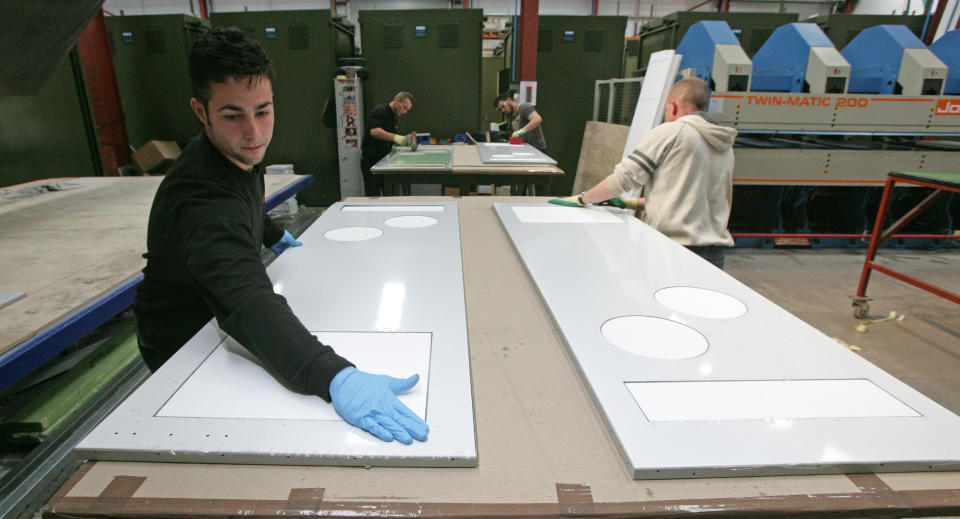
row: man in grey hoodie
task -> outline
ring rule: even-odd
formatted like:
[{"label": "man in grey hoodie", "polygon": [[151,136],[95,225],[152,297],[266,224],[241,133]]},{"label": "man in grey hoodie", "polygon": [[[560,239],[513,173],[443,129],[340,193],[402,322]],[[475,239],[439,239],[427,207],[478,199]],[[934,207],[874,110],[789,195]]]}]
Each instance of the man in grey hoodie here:
[{"label": "man in grey hoodie", "polygon": [[[734,155],[732,147],[737,133],[735,129],[718,125],[705,111],[709,95],[705,82],[695,78],[680,80],[668,92],[665,107],[665,122],[643,135],[632,152],[615,167],[613,174],[581,195],[549,201],[556,204],[580,206],[595,203],[641,209],[644,222],[722,269],[725,249],[735,244],[727,228],[731,208]],[[617,195],[642,186],[646,197],[638,199],[628,199]]]}]

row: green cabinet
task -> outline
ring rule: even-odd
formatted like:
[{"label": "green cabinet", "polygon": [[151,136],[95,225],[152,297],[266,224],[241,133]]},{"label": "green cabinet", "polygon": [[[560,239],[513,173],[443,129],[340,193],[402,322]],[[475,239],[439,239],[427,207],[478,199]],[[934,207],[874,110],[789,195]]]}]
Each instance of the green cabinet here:
[{"label": "green cabinet", "polygon": [[189,77],[188,60],[193,41],[198,31],[209,26],[209,22],[187,15],[164,15],[110,16],[105,18],[130,145],[138,149],[150,140],[176,141],[181,147],[201,131],[201,126],[188,104],[192,94]]},{"label": "green cabinet", "polygon": [[595,80],[617,78],[621,71],[626,17],[618,16],[540,16],[538,31],[537,86],[537,111],[543,116],[543,130],[547,145],[546,153],[558,161],[558,165],[566,174],[553,180],[550,187],[551,195],[571,195],[586,122],[592,118]]},{"label": "green cabinet", "polygon": [[14,96],[0,97],[0,187],[47,178],[102,175],[100,153],[78,54],[74,48],[34,96]]},{"label": "green cabinet", "polygon": [[437,139],[452,139],[456,133],[480,129],[481,119],[480,102],[492,103],[492,99],[481,99],[481,49],[483,13],[481,9],[432,9],[428,10],[364,10],[359,13],[362,43],[361,48],[370,76],[364,83],[364,105],[367,115],[375,106],[389,102],[394,94],[400,91],[409,91],[415,98],[413,109],[399,120],[402,131],[430,132]]}]

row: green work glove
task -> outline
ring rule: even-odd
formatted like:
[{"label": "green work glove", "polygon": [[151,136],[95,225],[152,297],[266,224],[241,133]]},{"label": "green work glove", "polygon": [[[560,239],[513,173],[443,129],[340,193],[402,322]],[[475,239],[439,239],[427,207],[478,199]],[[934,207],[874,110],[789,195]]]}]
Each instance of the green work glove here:
[{"label": "green work glove", "polygon": [[574,207],[585,207],[580,201],[579,196],[573,196],[562,198],[556,198],[548,200],[548,203],[559,205]]},{"label": "green work glove", "polygon": [[407,137],[400,135],[394,135],[393,140],[393,142],[400,146],[405,146],[409,143]]},{"label": "green work glove", "polygon": [[625,209],[636,210],[638,206],[638,198],[628,198],[617,196],[596,204],[603,206],[612,206]]},{"label": "green work glove", "polygon": [[517,138],[523,137],[522,136],[526,133],[524,130],[520,129],[513,132],[512,137]]}]

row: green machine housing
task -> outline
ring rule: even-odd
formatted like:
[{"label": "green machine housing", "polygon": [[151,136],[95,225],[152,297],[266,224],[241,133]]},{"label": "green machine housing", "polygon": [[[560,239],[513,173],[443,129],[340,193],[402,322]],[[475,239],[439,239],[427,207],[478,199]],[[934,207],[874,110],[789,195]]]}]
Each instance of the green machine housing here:
[{"label": "green machine housing", "polygon": [[247,32],[263,45],[274,64],[275,78],[273,88],[276,119],[273,138],[265,158],[265,164],[293,164],[297,174],[313,174],[316,181],[298,195],[300,202],[309,205],[330,205],[340,199],[339,164],[336,139],[336,128],[328,128],[322,122],[322,110],[333,90],[334,69],[338,58],[351,56],[338,56],[338,52],[353,53],[353,31],[332,19],[329,9],[312,10],[269,11],[216,13],[210,16],[214,26],[235,26]]},{"label": "green machine housing", "polygon": [[0,97],[0,171],[0,187],[51,177],[96,176],[103,174],[100,152],[82,68],[77,50],[73,48],[66,59],[58,65],[51,76],[35,95]]},{"label": "green machine housing", "polygon": [[741,46],[748,55],[752,56],[766,41],[777,27],[799,21],[799,15],[794,13],[746,12],[689,12],[683,11],[669,14],[662,18],[653,20],[643,25],[636,39],[627,40],[624,58],[623,77],[642,76],[652,53],[667,49],[676,49],[685,34],[691,25],[704,20],[717,20],[726,21],[740,41]]},{"label": "green machine housing", "polygon": [[565,196],[571,194],[580,153],[586,121],[592,119],[595,80],[615,78],[620,73],[623,41],[627,18],[622,16],[540,16],[538,28],[537,85],[537,110],[543,117],[543,130],[547,145],[546,153],[558,161],[558,166],[566,174],[551,181],[550,194]]},{"label": "green machine housing", "polygon": [[192,96],[188,66],[188,58],[196,33],[210,26],[209,22],[189,15],[161,15],[109,16],[105,18],[125,120],[130,145],[138,149],[150,140],[176,141],[181,147],[202,130],[188,103]]},{"label": "green machine housing", "polygon": [[425,10],[364,10],[359,13],[362,43],[361,47],[370,77],[364,81],[364,100],[365,118],[376,105],[388,103],[398,91],[409,91],[415,98],[413,109],[399,120],[401,131],[430,132],[437,139],[453,139],[455,134],[478,129],[481,122],[480,102],[493,100],[481,100],[481,58],[483,13],[481,9],[429,9]]}]

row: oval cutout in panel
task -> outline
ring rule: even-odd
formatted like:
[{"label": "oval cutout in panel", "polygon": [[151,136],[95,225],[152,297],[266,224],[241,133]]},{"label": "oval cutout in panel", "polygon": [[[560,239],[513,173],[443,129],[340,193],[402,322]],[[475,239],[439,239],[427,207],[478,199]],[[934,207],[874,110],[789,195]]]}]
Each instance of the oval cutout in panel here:
[{"label": "oval cutout in panel", "polygon": [[368,240],[380,237],[384,232],[379,229],[371,227],[343,227],[327,231],[324,235],[325,238],[335,241],[361,241]]},{"label": "oval cutout in panel", "polygon": [[438,219],[427,216],[409,215],[390,218],[385,221],[386,225],[398,228],[421,228],[428,227],[438,224]]},{"label": "oval cutout in panel", "polygon": [[729,319],[744,316],[747,312],[747,306],[738,299],[718,291],[695,287],[676,286],[659,289],[654,296],[660,304],[674,311],[699,317],[715,319]]},{"label": "oval cutout in panel", "polygon": [[601,333],[605,339],[615,346],[631,353],[646,357],[670,360],[689,359],[703,354],[708,348],[708,342],[702,334],[689,326],[663,318],[646,316],[623,316],[610,319],[601,326]]}]

